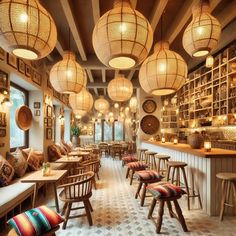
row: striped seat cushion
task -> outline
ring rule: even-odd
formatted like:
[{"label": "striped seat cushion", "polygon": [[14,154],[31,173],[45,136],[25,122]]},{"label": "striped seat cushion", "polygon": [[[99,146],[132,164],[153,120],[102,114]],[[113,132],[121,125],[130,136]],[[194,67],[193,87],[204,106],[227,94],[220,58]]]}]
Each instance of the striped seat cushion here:
[{"label": "striped seat cushion", "polygon": [[135,156],[129,155],[124,156],[122,157],[122,161],[127,164],[128,163],[133,162],[137,162],[138,160]]},{"label": "striped seat cushion", "polygon": [[146,180],[144,181],[151,180],[149,181],[154,180],[155,180],[159,181],[164,177],[157,172],[158,171],[150,170],[142,170],[137,172],[136,171],[135,176],[140,180]]},{"label": "striped seat cushion", "polygon": [[161,182],[157,183],[151,184],[146,187],[149,192],[155,197],[160,198],[167,198],[182,196],[180,195],[185,194],[185,191],[180,188],[180,187],[175,185],[168,182]]},{"label": "striped seat cushion", "polygon": [[128,164],[128,168],[130,169],[141,170],[145,170],[148,166],[148,165],[142,162],[131,162],[129,163]]},{"label": "striped seat cushion", "polygon": [[30,236],[41,235],[46,232],[49,231],[54,228],[63,221],[63,218],[55,212],[46,206],[42,206],[35,208],[27,211],[23,213],[17,215],[10,219],[8,222],[15,230],[17,234],[17,235],[24,236]]}]

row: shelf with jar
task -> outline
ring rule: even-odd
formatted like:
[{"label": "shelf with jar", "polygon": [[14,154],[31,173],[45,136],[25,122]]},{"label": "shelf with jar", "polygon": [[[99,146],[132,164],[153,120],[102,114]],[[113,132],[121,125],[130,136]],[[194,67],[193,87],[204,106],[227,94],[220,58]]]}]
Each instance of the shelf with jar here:
[{"label": "shelf with jar", "polygon": [[[214,64],[212,68],[201,67],[189,74],[187,82],[183,87],[178,94],[180,103],[179,104],[179,127],[181,128],[202,126],[199,121],[199,119],[206,119],[205,124],[203,121],[203,125],[207,125],[216,126],[223,125],[221,126],[232,125],[236,115],[236,45],[236,41],[227,47],[225,50],[214,57]],[[185,90],[188,88],[189,92]],[[208,119],[212,118],[212,120]]]}]

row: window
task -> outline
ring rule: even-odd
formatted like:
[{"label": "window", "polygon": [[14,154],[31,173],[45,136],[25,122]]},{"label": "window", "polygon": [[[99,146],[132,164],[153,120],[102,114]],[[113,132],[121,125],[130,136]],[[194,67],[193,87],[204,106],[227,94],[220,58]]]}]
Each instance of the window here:
[{"label": "window", "polygon": [[114,134],[115,132],[114,139],[116,141],[122,141],[123,139],[123,123],[118,121],[115,121],[114,126]]},{"label": "window", "polygon": [[95,143],[98,143],[102,141],[102,124],[97,122],[95,124]]},{"label": "window", "polygon": [[13,104],[11,108],[10,109],[10,148],[23,147],[27,147],[28,145],[28,132],[26,132],[18,128],[18,127],[15,120],[15,113],[17,109],[18,108],[22,105],[27,105],[28,99],[28,92],[18,86],[13,84],[11,84],[10,89],[10,98]]},{"label": "window", "polygon": [[109,122],[104,121],[104,128],[103,126],[104,131],[103,129],[104,135],[104,141],[111,141],[113,140],[112,136],[114,135],[112,135],[113,127],[112,129],[112,124],[107,123]]}]

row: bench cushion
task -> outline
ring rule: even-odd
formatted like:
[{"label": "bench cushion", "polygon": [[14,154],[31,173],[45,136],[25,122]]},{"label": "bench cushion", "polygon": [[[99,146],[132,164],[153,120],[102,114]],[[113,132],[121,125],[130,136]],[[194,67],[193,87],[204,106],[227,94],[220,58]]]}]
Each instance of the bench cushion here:
[{"label": "bench cushion", "polygon": [[139,170],[143,170],[147,168],[148,166],[148,165],[142,162],[132,162],[128,163],[128,168],[130,169]]},{"label": "bench cushion", "polygon": [[148,181],[148,180],[152,181],[154,180],[159,181],[164,177],[157,172],[158,171],[150,170],[143,170],[136,172],[135,175],[138,179],[139,180],[143,181],[142,180]]}]

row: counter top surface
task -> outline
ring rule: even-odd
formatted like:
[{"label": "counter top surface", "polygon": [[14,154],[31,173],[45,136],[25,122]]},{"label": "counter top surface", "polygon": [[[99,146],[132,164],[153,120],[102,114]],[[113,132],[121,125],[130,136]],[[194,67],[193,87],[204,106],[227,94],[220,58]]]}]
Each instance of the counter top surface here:
[{"label": "counter top surface", "polygon": [[205,148],[197,149],[193,149],[187,144],[185,144],[179,143],[175,145],[175,144],[169,142],[163,143],[156,141],[141,141],[148,144],[156,145],[165,148],[171,149],[182,152],[190,153],[190,154],[202,157],[209,158],[223,158],[232,157],[236,158],[236,151],[217,148],[212,148],[210,152],[207,152],[203,149]]}]

